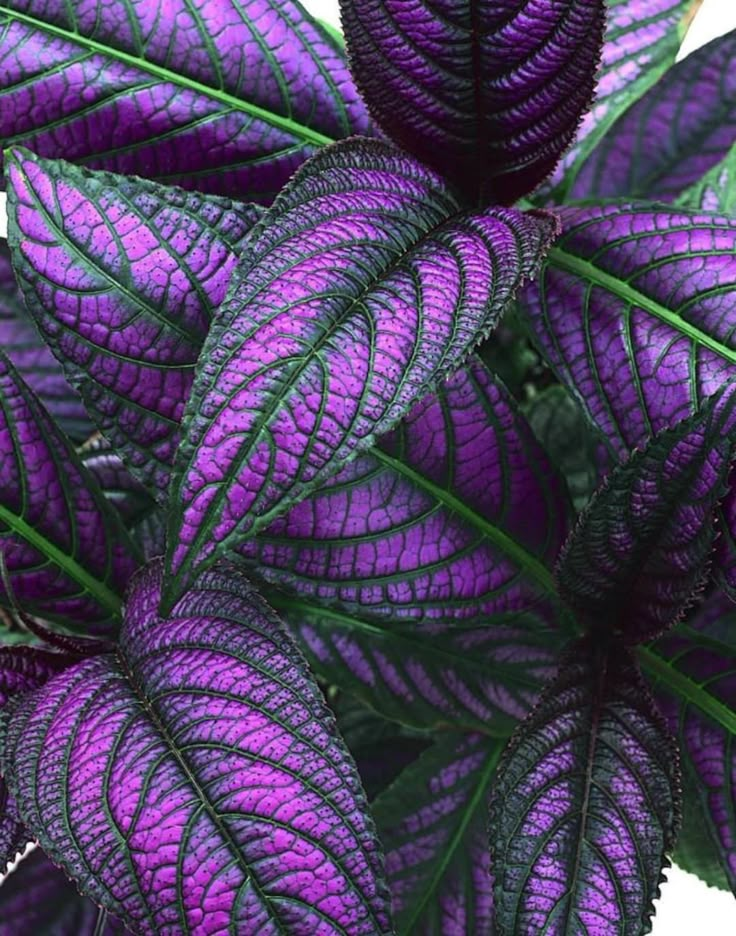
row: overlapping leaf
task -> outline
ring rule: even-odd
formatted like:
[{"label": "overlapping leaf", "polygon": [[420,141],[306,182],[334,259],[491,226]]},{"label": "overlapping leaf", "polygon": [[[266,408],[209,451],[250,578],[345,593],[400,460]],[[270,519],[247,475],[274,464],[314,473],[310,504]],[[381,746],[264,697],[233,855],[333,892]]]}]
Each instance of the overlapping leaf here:
[{"label": "overlapping leaf", "polygon": [[374,116],[394,140],[451,179],[473,203],[493,201],[508,204],[537,186],[552,170],[574,134],[579,121],[592,96],[604,24],[605,0],[578,0],[574,3],[554,4],[546,0],[511,0],[500,5],[492,0],[443,0],[433,3],[426,0],[341,0],[342,20],[354,75]]},{"label": "overlapping leaf", "polygon": [[712,167],[696,182],[687,189],[677,198],[675,203],[679,206],[711,212],[716,212],[731,216],[736,215],[736,145],[731,148],[723,159]]},{"label": "overlapping leaf", "polygon": [[51,0],[2,0],[0,7],[0,134],[5,146],[21,142],[43,156],[68,158],[95,168],[145,176],[210,192],[269,200],[317,145],[368,129],[367,115],[351,81],[342,50],[295,0],[123,0],[113,5],[97,0],[84,4],[61,4]]},{"label": "overlapping leaf", "polygon": [[736,51],[736,32],[732,32],[707,44],[681,61],[670,70],[612,126],[579,171],[568,193],[571,198],[587,198],[642,197],[670,201],[726,156],[736,137],[736,75],[732,66]]},{"label": "overlapping leaf", "polygon": [[573,145],[564,155],[547,188],[554,188],[554,196],[561,201],[576,178],[587,158],[611,127],[674,64],[686,28],[703,0],[607,0],[607,22],[601,61],[593,104],[582,120]]},{"label": "overlapping leaf", "polygon": [[97,656],[63,672],[39,691],[12,703],[2,767],[22,817],[51,858],[73,876],[81,890],[140,934],[245,932],[309,934],[341,932],[351,936],[389,934],[390,922],[378,846],[354,766],[302,658],[280,624],[244,579],[231,569],[209,572],[179,604],[168,620],[157,617],[163,568],[157,563],[137,576],[129,594],[119,648],[115,655]]},{"label": "overlapping leaf", "polygon": [[127,528],[134,525],[153,511],[155,504],[145,489],[129,472],[120,458],[111,448],[103,437],[96,436],[79,452],[80,458],[88,472],[92,475],[108,501],[115,506]]},{"label": "overlapping leaf", "polygon": [[736,399],[736,384],[731,384],[717,397],[707,402],[698,414],[661,433],[611,472],[604,487],[596,493],[563,550],[557,571],[560,594],[589,628],[619,631],[627,642],[644,642],[675,623],[704,587],[715,539],[715,513],[726,487],[736,441],[734,403]]},{"label": "overlapping leaf", "polygon": [[199,572],[314,490],[380,434],[388,431],[431,386],[458,366],[474,343],[494,325],[521,282],[533,273],[557,226],[550,217],[500,208],[463,212],[442,179],[389,144],[356,139],[327,149],[305,165],[278,199],[251,245],[249,260],[237,267],[227,299],[208,335],[187,413],[186,437],[178,452],[169,540],[167,606]]},{"label": "overlapping leaf", "polygon": [[398,936],[492,936],[493,899],[487,840],[487,797],[492,776],[502,750],[502,742],[490,740],[479,735],[470,735],[464,738],[451,737],[438,742],[402,773],[390,788],[375,801],[373,812],[386,854],[386,868]]},{"label": "overlapping leaf", "polygon": [[238,554],[262,577],[318,604],[334,604],[365,618],[441,623],[480,621],[499,612],[541,610],[542,590],[567,531],[567,504],[564,486],[504,387],[477,359],[441,385],[437,392],[422,399],[392,434],[381,439],[371,452],[358,457],[319,489],[238,549]]},{"label": "overlapping leaf", "polygon": [[116,630],[122,592],[137,563],[135,551],[117,516],[80,461],[73,448],[0,351],[0,548],[6,573],[0,586],[0,602],[7,607],[17,602],[26,613],[61,621],[65,626],[93,635],[107,636]]},{"label": "overlapping leaf", "polygon": [[39,329],[79,390],[92,417],[137,474],[162,497],[178,442],[180,418],[192,384],[193,370],[213,312],[224,297],[237,256],[244,250],[244,239],[261,212],[256,207],[102,172],[91,172],[64,162],[42,160],[18,149],[9,159],[9,235],[20,285]]},{"label": "overlapping leaf", "polygon": [[674,842],[678,821],[678,771],[676,749],[628,651],[620,648],[598,649],[585,644],[574,646],[554,683],[545,692],[538,706],[516,732],[497,770],[490,799],[491,871],[494,876],[495,932],[500,936],[544,931],[551,934],[594,932],[599,936],[637,936],[646,931],[666,854]]}]

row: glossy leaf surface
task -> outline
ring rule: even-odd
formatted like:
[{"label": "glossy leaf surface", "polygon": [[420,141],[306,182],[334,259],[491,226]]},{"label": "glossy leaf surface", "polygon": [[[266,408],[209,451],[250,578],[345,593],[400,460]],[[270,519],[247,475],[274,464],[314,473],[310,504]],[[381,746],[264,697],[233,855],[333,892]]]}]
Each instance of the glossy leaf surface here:
[{"label": "glossy leaf surface", "polygon": [[489,786],[504,743],[470,734],[465,738],[450,737],[439,741],[403,772],[390,788],[374,802],[373,812],[386,854],[386,871],[391,892],[398,936],[421,933],[426,936],[492,936],[493,900],[487,839],[487,803]]},{"label": "glossy leaf surface", "polygon": [[496,772],[490,800],[491,858],[498,936],[546,931],[551,936],[593,931],[598,936],[636,936],[647,931],[666,853],[674,843],[677,825],[679,787],[676,750],[628,651],[615,647],[595,653],[590,646],[578,644],[571,649],[556,681],[545,691],[539,704],[514,735]]},{"label": "glossy leaf surface", "polygon": [[3,102],[0,134],[6,146],[20,143],[49,158],[63,157],[96,168],[144,176],[209,192],[270,200],[314,147],[350,134],[368,132],[369,122],[349,75],[343,53],[297,2],[290,0],[126,0],[113,5],[97,0],[83,4],[60,4],[54,0],[4,0],[0,5],[0,86]]},{"label": "glossy leaf surface", "polygon": [[572,139],[581,116],[591,100],[602,37],[605,5],[603,0],[580,0],[573,4],[553,4],[546,0],[509,0],[501,4],[487,0],[442,0],[438,4],[420,0],[341,0],[342,21],[354,75],[368,105],[383,129],[404,148],[435,167],[463,190],[470,202],[510,203],[531,190],[549,174]]},{"label": "glossy leaf surface", "polygon": [[262,212],[254,206],[158,185],[148,181],[81,169],[68,163],[38,159],[26,151],[15,150],[8,163],[9,199],[9,239],[26,302],[41,332],[79,390],[92,417],[139,477],[163,498],[179,436],[179,421],[193,381],[193,370],[212,315],[224,297],[237,256],[245,249],[244,238]]},{"label": "glossy leaf surface", "polygon": [[263,578],[318,604],[335,604],[362,617],[435,623],[480,622],[492,614],[541,609],[542,591],[567,530],[567,504],[563,485],[505,387],[476,359],[415,405],[396,430],[329,480],[319,489],[238,549],[238,554]]},{"label": "glossy leaf surface", "polygon": [[705,585],[716,535],[715,512],[725,493],[736,439],[734,435],[736,386],[732,384],[716,400],[705,403],[700,413],[659,434],[611,473],[603,487],[594,496],[563,550],[556,572],[561,595],[589,628],[619,631],[627,642],[647,641],[677,622]]},{"label": "glossy leaf surface", "polygon": [[723,158],[732,146],[736,135],[736,76],[732,67],[736,51],[736,32],[732,32],[696,50],[672,68],[612,126],[581,169],[569,191],[570,198],[594,198],[639,197],[671,201]]},{"label": "glossy leaf surface", "polygon": [[227,930],[268,934],[389,934],[390,926],[379,850],[355,768],[303,659],[275,617],[243,578],[230,568],[204,575],[166,620],[157,615],[163,569],[156,563],[133,580],[117,654],[92,658],[61,674],[40,691],[12,705],[3,760],[6,778],[24,819],[50,857],[73,875],[81,891],[122,919],[137,934],[195,932],[203,936]]},{"label": "glossy leaf surface", "polygon": [[118,519],[71,446],[27,386],[0,351],[0,548],[13,595],[7,595],[5,582],[0,585],[0,602],[7,607],[16,601],[27,613],[53,619],[91,636],[107,636],[115,632],[123,590],[138,561],[133,546]]},{"label": "glossy leaf surface", "polygon": [[357,139],[322,151],[301,170],[269,211],[268,224],[257,229],[248,260],[235,269],[230,291],[208,335],[187,413],[186,437],[177,455],[168,563],[172,579],[164,598],[168,606],[202,568],[235,548],[337,472],[346,461],[391,428],[426,391],[461,363],[473,345],[493,327],[521,282],[533,274],[557,227],[551,217],[500,208],[463,212],[442,179],[389,144]]}]

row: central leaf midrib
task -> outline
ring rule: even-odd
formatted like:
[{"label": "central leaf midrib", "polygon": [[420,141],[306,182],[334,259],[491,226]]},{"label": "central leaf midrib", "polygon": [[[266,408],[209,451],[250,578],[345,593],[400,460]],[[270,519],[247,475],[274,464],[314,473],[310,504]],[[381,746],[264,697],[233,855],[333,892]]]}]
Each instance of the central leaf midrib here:
[{"label": "central leaf midrib", "polygon": [[632,307],[639,307],[693,342],[707,348],[731,363],[736,365],[736,351],[729,348],[691,323],[683,319],[669,309],[622,280],[602,269],[591,261],[565,251],[563,247],[557,246],[550,249],[548,263],[605,289],[627,302]]},{"label": "central leaf midrib", "polygon": [[16,20],[38,30],[78,45],[98,54],[114,59],[127,66],[145,72],[163,81],[192,91],[209,98],[235,111],[241,111],[316,145],[324,145],[334,142],[333,138],[305,126],[292,119],[272,112],[254,103],[237,97],[229,92],[210,87],[188,76],[168,70],[163,66],[51,23],[45,22],[29,14],[10,9],[4,5],[0,5],[0,15],[5,14],[11,21]]}]

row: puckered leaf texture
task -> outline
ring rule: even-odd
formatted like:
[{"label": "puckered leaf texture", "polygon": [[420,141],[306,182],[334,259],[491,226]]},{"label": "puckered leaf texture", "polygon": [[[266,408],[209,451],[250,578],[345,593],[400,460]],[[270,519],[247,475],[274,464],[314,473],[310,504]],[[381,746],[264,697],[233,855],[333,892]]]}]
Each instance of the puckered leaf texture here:
[{"label": "puckered leaf texture", "polygon": [[351,80],[342,50],[297,1],[285,0],[133,0],[65,4],[52,0],[2,0],[0,7],[0,135],[5,145],[21,144],[46,157],[63,157],[95,168],[140,175],[209,192],[270,200],[314,147],[351,134],[369,132],[368,116]]},{"label": "puckered leaf texture", "polygon": [[552,936],[594,933],[598,936],[640,936],[648,927],[667,852],[674,845],[679,813],[678,752],[628,650],[621,647],[585,643],[573,645],[557,678],[511,740],[496,773],[490,798],[491,870],[494,877],[495,923],[497,936],[544,932]]},{"label": "puckered leaf texture", "polygon": [[551,171],[573,137],[579,121],[592,96],[604,24],[605,0],[578,0],[574,3],[553,3],[547,0],[438,0],[341,0],[342,20],[354,75],[371,111],[386,132],[404,148],[438,169],[464,192],[468,200],[508,204],[537,186]]},{"label": "puckered leaf texture", "polygon": [[551,216],[507,209],[463,210],[441,177],[392,146],[378,141],[352,140],[324,150],[301,169],[254,232],[248,258],[235,269],[228,296],[209,332],[186,414],[186,436],[178,452],[172,496],[165,606],[169,606],[199,571],[232,550],[316,488],[400,419],[425,392],[460,364],[473,345],[494,326],[521,282],[533,274],[557,227]]},{"label": "puckered leaf texture", "polygon": [[9,189],[9,237],[17,274],[29,309],[38,328],[80,392],[91,416],[137,475],[163,500],[179,435],[179,421],[192,384],[195,363],[215,309],[223,299],[238,255],[243,252],[246,235],[261,213],[258,207],[104,172],[92,172],[61,161],[40,159],[23,150],[13,151],[6,167]]},{"label": "puckered leaf texture", "polygon": [[278,621],[247,582],[232,568],[211,571],[181,600],[167,620],[157,615],[163,571],[160,563],[147,567],[132,583],[117,652],[87,660],[63,672],[38,691],[11,702],[2,768],[23,819],[49,856],[74,878],[81,892],[108,909],[136,934],[241,932],[292,936],[388,934],[391,928],[379,849],[355,767],[301,655]]}]

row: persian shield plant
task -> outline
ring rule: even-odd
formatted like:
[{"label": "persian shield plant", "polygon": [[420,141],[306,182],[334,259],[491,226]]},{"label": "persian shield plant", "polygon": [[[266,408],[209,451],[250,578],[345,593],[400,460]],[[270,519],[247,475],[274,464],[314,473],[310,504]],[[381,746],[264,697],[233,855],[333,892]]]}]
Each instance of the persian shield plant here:
[{"label": "persian shield plant", "polygon": [[699,0],[343,0],[344,39],[290,0],[0,0],[0,123],[9,223],[0,272],[0,875],[0,933],[280,936],[635,936],[648,932],[664,871],[672,858],[712,885],[736,891],[736,347],[735,33],[674,61]]}]

